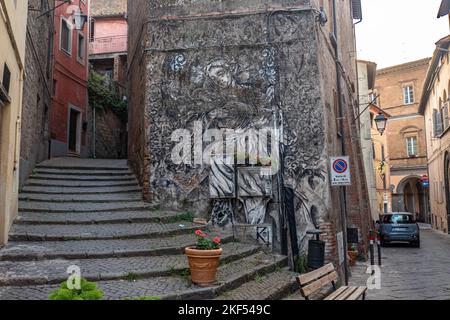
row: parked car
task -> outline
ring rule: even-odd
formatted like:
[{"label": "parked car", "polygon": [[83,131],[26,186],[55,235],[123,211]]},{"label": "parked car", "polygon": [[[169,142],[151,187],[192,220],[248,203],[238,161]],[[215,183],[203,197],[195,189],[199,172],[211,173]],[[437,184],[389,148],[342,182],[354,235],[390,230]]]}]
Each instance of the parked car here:
[{"label": "parked car", "polygon": [[414,215],[410,213],[399,212],[396,212],[383,215],[379,221],[377,221],[377,227],[380,234],[381,245],[383,246],[388,243],[395,242],[407,242],[411,243],[415,247],[420,248],[420,231],[419,226],[414,219]]}]

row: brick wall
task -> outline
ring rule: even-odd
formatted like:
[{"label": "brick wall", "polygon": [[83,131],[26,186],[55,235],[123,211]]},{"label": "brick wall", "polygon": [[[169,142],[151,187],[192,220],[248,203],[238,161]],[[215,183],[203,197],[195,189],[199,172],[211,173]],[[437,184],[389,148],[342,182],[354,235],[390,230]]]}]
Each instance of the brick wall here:
[{"label": "brick wall", "polygon": [[125,159],[127,156],[126,118],[108,109],[100,109],[96,111],[95,125],[96,123],[96,133],[95,137],[96,145],[96,158],[113,159]]}]

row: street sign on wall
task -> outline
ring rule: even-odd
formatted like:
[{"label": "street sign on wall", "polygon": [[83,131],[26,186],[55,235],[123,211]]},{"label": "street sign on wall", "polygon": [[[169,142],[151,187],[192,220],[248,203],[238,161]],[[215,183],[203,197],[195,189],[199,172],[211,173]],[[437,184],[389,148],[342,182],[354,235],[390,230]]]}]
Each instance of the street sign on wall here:
[{"label": "street sign on wall", "polygon": [[347,186],[351,185],[350,165],[349,160],[350,160],[348,156],[344,156],[340,157],[330,157],[331,170],[330,168],[331,174],[331,186]]}]

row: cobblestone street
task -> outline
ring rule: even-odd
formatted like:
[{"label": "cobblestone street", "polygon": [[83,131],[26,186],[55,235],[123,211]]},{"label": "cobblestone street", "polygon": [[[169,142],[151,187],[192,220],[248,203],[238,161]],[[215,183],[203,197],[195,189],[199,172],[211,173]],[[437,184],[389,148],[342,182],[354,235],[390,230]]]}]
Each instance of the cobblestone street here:
[{"label": "cobblestone street", "polygon": [[[407,245],[397,244],[391,245],[382,249],[381,290],[369,290],[367,297],[368,300],[450,300],[450,271],[449,267],[450,263],[450,236],[436,232],[428,228],[422,228],[421,233],[421,249],[413,248]],[[352,277],[350,281],[350,285],[365,285],[370,274],[364,274],[369,263],[360,263],[352,269]]]}]

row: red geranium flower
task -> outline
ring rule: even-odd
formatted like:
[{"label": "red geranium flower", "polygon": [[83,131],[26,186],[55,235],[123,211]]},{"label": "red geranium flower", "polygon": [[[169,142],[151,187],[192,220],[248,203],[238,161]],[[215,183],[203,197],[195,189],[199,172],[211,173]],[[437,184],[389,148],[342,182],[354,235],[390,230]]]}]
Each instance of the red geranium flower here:
[{"label": "red geranium flower", "polygon": [[219,237],[215,237],[213,240],[214,243],[219,244],[220,244],[221,240],[221,238]]},{"label": "red geranium flower", "polygon": [[196,230],[195,233],[196,235],[201,236],[202,235],[202,231],[200,230]]}]

